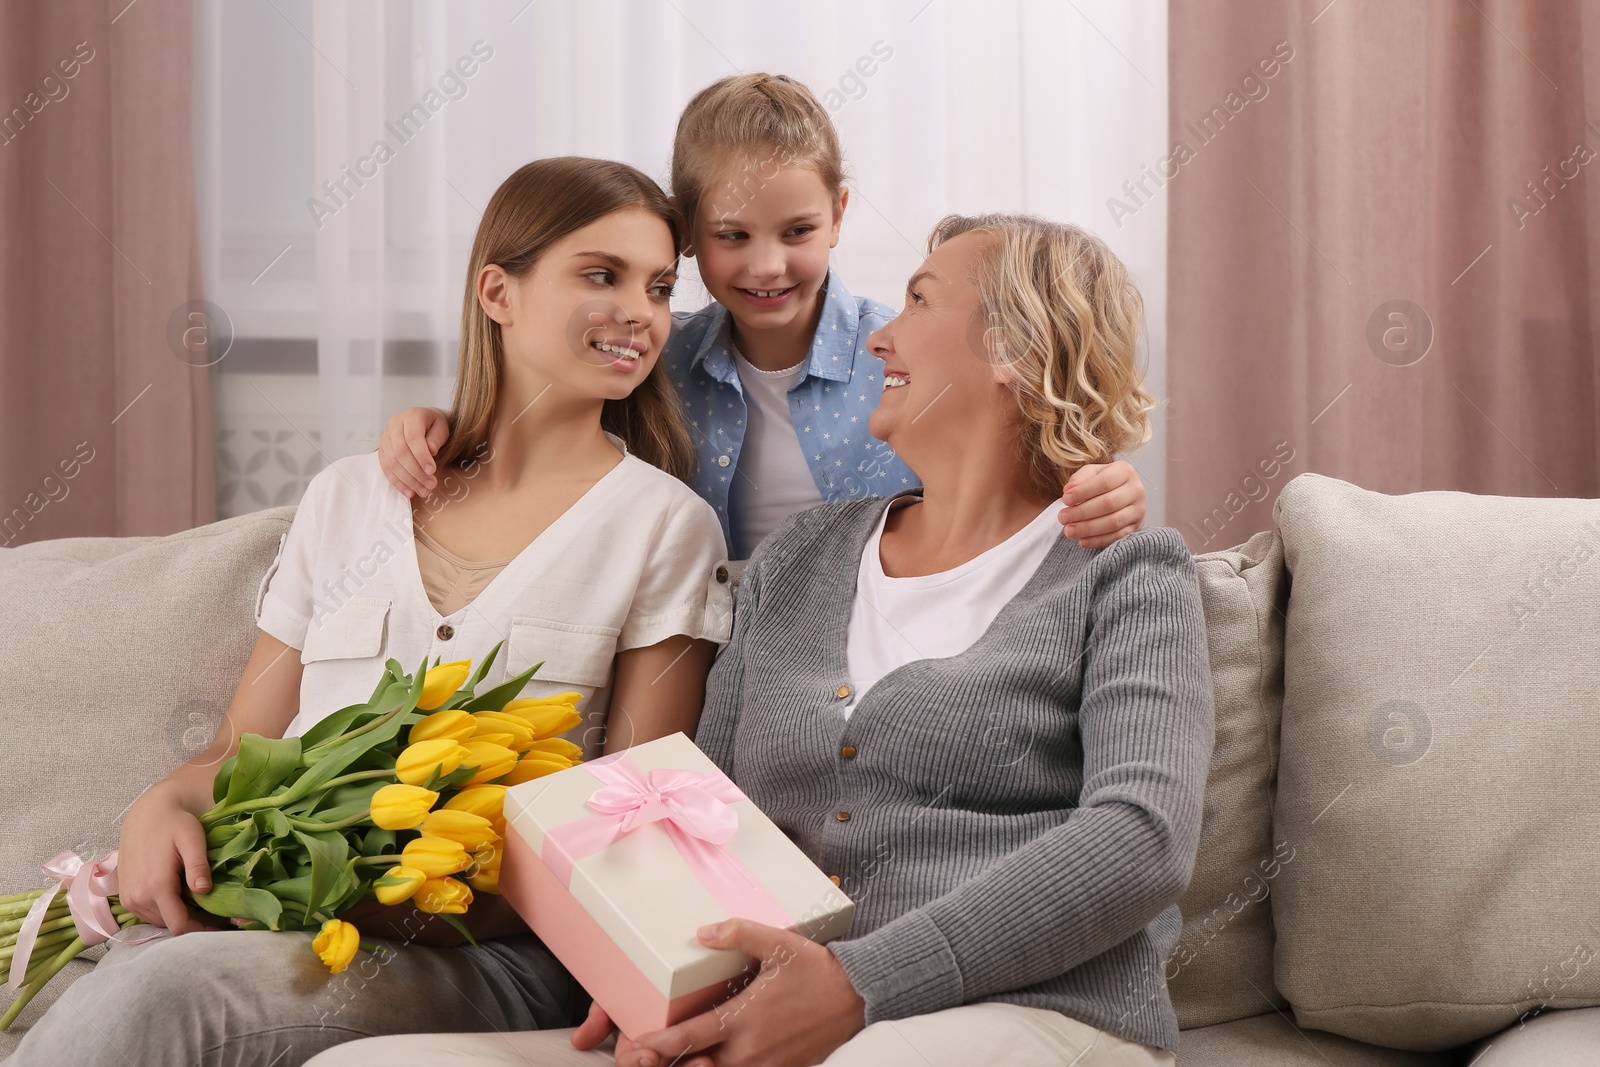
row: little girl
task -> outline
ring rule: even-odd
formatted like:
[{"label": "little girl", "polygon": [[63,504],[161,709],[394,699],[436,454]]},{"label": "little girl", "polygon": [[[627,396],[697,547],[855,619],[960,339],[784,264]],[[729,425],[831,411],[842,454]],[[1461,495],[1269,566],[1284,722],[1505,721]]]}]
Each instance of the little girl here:
[{"label": "little girl", "polygon": [[[896,315],[888,306],[851,295],[829,265],[829,250],[837,245],[848,196],[838,135],[825,109],[803,85],[783,75],[749,74],[724,78],[696,94],[679,119],[671,169],[674,197],[689,226],[687,254],[698,258],[702,280],[716,302],[694,313],[677,313],[663,359],[686,404],[697,455],[691,485],[717,511],[731,557],[742,561],[785,516],[827,501],[892,494],[918,484],[913,474],[886,444],[869,435],[866,423],[885,387],[865,339]],[[1081,467],[1063,487],[1065,533],[1087,548],[1102,547],[1140,528],[1145,514],[1145,488],[1131,465],[1121,460]],[[451,431],[448,413],[433,408],[413,408],[392,417],[380,442],[380,463],[391,482],[405,493],[425,496],[435,488],[433,453]],[[962,400],[948,395],[928,405],[928,418],[937,420]],[[984,329],[962,322],[978,357]]]},{"label": "little girl", "polygon": [[[484,212],[471,254],[451,433],[439,453],[452,503],[429,514],[387,484],[372,453],[337,460],[312,480],[257,597],[258,638],[219,733],[207,751],[145,792],[123,821],[119,856],[122,904],[148,922],[182,936],[219,922],[186,905],[179,891],[210,889],[205,836],[196,817],[210,807],[213,775],[244,733],[295,737],[340,707],[366,700],[389,657],[414,670],[424,657],[479,660],[498,640],[507,642],[482,690],[543,660],[527,695],[576,689],[588,755],[696,727],[711,658],[730,633],[731,601],[722,533],[715,512],[680,480],[690,470],[692,447],[661,358],[680,238],[675,211],[656,183],[627,164],[558,157],[527,164],[502,184]],[[218,1063],[290,1067],[333,1045],[364,1036],[432,1030],[520,1030],[575,1024],[588,998],[499,896],[485,895],[463,917],[482,945],[468,946],[443,922],[401,933],[398,919],[431,918],[404,907],[361,906],[361,932],[411,941],[363,956],[333,979],[310,949],[311,934],[237,930],[114,946],[92,973],[72,985],[23,1039],[11,1066]]]}]

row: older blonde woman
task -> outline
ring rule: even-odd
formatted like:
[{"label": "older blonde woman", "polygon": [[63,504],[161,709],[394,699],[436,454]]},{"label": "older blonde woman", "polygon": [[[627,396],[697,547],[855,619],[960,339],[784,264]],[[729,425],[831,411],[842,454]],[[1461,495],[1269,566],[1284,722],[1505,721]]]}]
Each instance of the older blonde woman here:
[{"label": "older blonde woman", "polygon": [[851,936],[820,947],[795,934],[736,919],[699,932],[706,944],[741,949],[762,962],[762,974],[731,1001],[674,1027],[609,1044],[610,1024],[598,1007],[578,1030],[482,1036],[442,1035],[353,1042],[314,1063],[616,1063],[639,1067],[1037,1064],[1090,1066],[1171,1064],[1179,1033],[1162,966],[1181,932],[1177,901],[1192,872],[1213,733],[1211,684],[1193,561],[1172,529],[1146,529],[1096,551],[1060,537],[1059,485],[1076,469],[1147,440],[1149,401],[1134,366],[1141,305],[1123,267],[1101,241],[1076,228],[1020,215],[945,218],[907,289],[905,310],[869,339],[888,383],[869,427],[918,473],[922,486],[890,498],[830,503],[787,519],[756,552],[741,585],[732,640],[713,666],[697,742],[858,904]]}]

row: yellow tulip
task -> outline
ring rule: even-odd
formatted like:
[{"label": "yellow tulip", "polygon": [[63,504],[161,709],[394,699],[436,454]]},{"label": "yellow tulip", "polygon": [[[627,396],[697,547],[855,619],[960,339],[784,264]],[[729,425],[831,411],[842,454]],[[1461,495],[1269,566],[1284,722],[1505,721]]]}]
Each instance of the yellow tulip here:
[{"label": "yellow tulip", "polygon": [[463,784],[470,785],[482,784],[499,778],[516,766],[517,754],[506,746],[479,740],[470,740],[462,746],[467,752],[461,763],[478,768]]},{"label": "yellow tulip", "polygon": [[499,894],[498,882],[500,871],[502,852],[498,847],[478,854],[474,856],[475,863],[465,871],[466,879],[469,885],[476,890],[493,894]]},{"label": "yellow tulip", "polygon": [[442,877],[425,880],[412,898],[416,907],[425,912],[437,914],[464,914],[474,898],[471,890],[465,883],[453,878]]},{"label": "yellow tulip", "polygon": [[413,725],[408,735],[408,743],[414,744],[426,740],[441,738],[464,741],[473,736],[478,724],[471,714],[459,708],[435,712],[425,717]]},{"label": "yellow tulip", "polygon": [[399,864],[389,868],[383,877],[373,884],[374,894],[379,903],[386,905],[396,905],[410,899],[425,880],[425,875],[421,871],[403,864]]},{"label": "yellow tulip", "polygon": [[516,699],[508,703],[502,710],[510,712],[522,707],[531,706],[539,704],[565,704],[569,706],[575,706],[582,698],[582,694],[575,691],[568,691],[560,693],[536,697],[525,697]]},{"label": "yellow tulip", "polygon": [[447,738],[438,738],[412,744],[403,750],[397,758],[395,770],[396,776],[402,783],[421,786],[427,780],[432,772],[437,768],[441,776],[450,774],[459,767],[468,754],[468,750],[458,742]]},{"label": "yellow tulip", "polygon": [[506,747],[513,748],[533,742],[533,727],[528,725],[528,720],[519,715],[509,715],[502,711],[476,711],[471,714],[478,725],[477,731],[473,736],[479,738],[487,737],[492,734],[505,733],[511,734],[515,738],[517,743]]},{"label": "yellow tulip", "polygon": [[563,738],[551,738],[533,742],[523,754],[524,756],[537,755],[563,758],[575,764],[582,760],[583,750],[580,746]]},{"label": "yellow tulip", "polygon": [[430,836],[422,836],[407,843],[402,851],[402,865],[416,870],[429,879],[437,879],[464,869],[471,864],[471,858],[460,841]]},{"label": "yellow tulip", "polygon": [[458,842],[470,852],[488,844],[498,843],[499,835],[494,829],[490,819],[474,813],[458,810],[439,810],[429,814],[421,826],[422,835],[444,838]]},{"label": "yellow tulip", "polygon": [[515,785],[570,768],[574,764],[563,759],[540,754],[531,754],[517,762],[501,780],[504,785]]},{"label": "yellow tulip", "polygon": [[455,694],[465,682],[470,672],[470,660],[463,660],[439,665],[428,670],[425,676],[421,695],[416,706],[422,710],[430,711],[439,707]]},{"label": "yellow tulip", "polygon": [[405,784],[390,784],[382,787],[373,794],[371,805],[371,820],[380,828],[390,830],[406,830],[414,828],[421,824],[438,798],[438,793],[415,785]]},{"label": "yellow tulip", "polygon": [[489,820],[497,833],[504,835],[504,823],[503,810],[505,785],[485,784],[463,789],[442,805],[443,809],[464,811],[479,815]]},{"label": "yellow tulip", "polygon": [[480,731],[468,740],[485,742],[501,746],[515,751],[516,736],[510,732],[488,732]]},{"label": "yellow tulip", "polygon": [[332,919],[325,922],[313,941],[313,949],[325,965],[335,974],[342,972],[348,965],[359,947],[359,933],[355,925],[336,919]]},{"label": "yellow tulip", "polygon": [[[582,723],[582,717],[571,704],[563,700],[541,699],[518,699],[507,704],[502,712],[515,715],[525,720],[530,726],[535,739],[549,738],[567,732]],[[569,694],[560,694],[563,698]]]}]

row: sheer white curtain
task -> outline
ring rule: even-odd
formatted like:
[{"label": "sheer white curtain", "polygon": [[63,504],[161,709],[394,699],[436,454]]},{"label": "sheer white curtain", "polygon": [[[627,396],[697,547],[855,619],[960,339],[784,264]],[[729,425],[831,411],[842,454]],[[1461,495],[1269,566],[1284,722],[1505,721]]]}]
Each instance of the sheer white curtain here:
[{"label": "sheer white curtain", "polygon": [[[278,0],[197,0],[195,123],[207,292],[231,320],[235,341],[218,374],[219,464],[224,515],[293,499],[324,462],[372,447],[388,415],[409,403],[448,404],[466,259],[480,210],[502,178],[530,158],[577,153],[626,160],[665,182],[676,115],[694,91],[729,72],[765,70],[798,76],[822,98],[841,131],[853,193],[835,264],[851,291],[896,305],[933,222],[950,211],[1028,211],[1080,223],[1103,235],[1129,264],[1147,296],[1149,383],[1164,396],[1165,206],[1159,195],[1131,214],[1110,205],[1166,151],[1166,9],[1161,0],[869,0],[757,3],[722,0],[512,0],[476,3]],[[1165,440],[1157,439],[1133,458],[1151,489],[1151,521],[1160,522]],[[690,263],[676,307],[705,303]]]}]

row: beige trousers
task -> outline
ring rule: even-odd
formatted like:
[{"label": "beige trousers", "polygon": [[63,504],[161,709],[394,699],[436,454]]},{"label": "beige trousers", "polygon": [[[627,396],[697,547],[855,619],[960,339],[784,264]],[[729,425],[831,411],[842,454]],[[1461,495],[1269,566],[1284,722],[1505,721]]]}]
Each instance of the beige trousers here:
[{"label": "beige trousers", "polygon": [[[1000,1003],[980,1003],[869,1026],[825,1060],[825,1067],[1070,1067],[1173,1067],[1174,1054],[1110,1034],[1054,1011]],[[600,1067],[614,1062],[612,1041],[585,1053],[570,1045],[571,1029],[526,1032],[400,1035],[356,1040],[324,1051],[308,1062],[309,1067],[485,1067]]]}]

